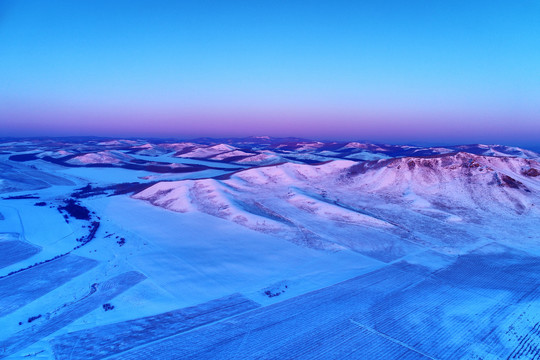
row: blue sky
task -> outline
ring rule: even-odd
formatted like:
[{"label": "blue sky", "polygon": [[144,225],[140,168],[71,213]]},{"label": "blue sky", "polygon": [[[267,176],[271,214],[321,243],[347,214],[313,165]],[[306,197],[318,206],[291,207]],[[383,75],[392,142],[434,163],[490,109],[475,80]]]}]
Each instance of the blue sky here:
[{"label": "blue sky", "polygon": [[0,123],[6,135],[237,136],[259,134],[400,141],[537,143],[540,130],[540,1],[530,1],[154,1],[0,1]]}]

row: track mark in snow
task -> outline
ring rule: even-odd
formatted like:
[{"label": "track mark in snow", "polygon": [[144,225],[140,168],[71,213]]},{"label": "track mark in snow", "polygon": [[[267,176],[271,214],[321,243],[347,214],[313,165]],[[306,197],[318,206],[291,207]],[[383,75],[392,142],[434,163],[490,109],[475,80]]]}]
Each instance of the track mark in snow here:
[{"label": "track mark in snow", "polygon": [[369,327],[362,324],[353,320],[354,319],[349,319],[350,322],[356,326],[360,328],[382,337],[396,344],[406,348],[412,351],[430,359],[435,360],[439,360],[435,358],[416,349],[402,342],[387,335]]}]

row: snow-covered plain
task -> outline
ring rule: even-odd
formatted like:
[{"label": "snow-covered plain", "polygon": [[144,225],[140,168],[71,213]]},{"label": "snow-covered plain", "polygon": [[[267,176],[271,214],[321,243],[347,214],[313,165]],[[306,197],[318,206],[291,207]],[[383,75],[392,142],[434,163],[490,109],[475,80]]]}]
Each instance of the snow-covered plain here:
[{"label": "snow-covered plain", "polygon": [[259,137],[254,138],[160,142],[144,140],[33,140],[0,142],[0,359],[185,359],[189,358],[268,359],[540,359],[540,167],[538,154],[530,150],[494,145],[471,145],[426,148],[380,144],[323,142]]}]

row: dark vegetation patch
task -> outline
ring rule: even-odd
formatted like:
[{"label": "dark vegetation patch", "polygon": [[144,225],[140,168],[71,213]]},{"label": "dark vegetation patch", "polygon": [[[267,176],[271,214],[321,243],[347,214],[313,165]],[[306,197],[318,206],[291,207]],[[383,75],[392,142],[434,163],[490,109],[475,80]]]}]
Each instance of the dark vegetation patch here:
[{"label": "dark vegetation patch", "polygon": [[22,162],[28,161],[35,160],[39,159],[36,155],[40,153],[34,153],[32,154],[23,154],[13,155],[9,157],[9,160],[13,161]]},{"label": "dark vegetation patch", "polygon": [[106,312],[114,309],[115,307],[109,303],[106,303],[102,305],[103,310]]},{"label": "dark vegetation patch", "polygon": [[113,194],[110,195],[120,195],[134,193],[142,191],[147,188],[155,184],[157,182],[146,183],[142,183],[134,182],[132,183],[124,183],[118,184],[111,186],[111,190],[113,190]]},{"label": "dark vegetation patch", "polygon": [[131,170],[136,170],[157,173],[188,173],[211,169],[220,169],[220,168],[201,165],[191,164],[189,166],[179,167],[174,167],[167,163],[152,162],[136,163],[135,162],[125,163],[119,165],[107,163],[89,164],[73,164],[66,162],[75,156],[81,155],[79,154],[59,158],[55,158],[48,156],[44,156],[42,160],[66,167],[79,168],[83,167],[90,168],[121,168]]},{"label": "dark vegetation patch", "polygon": [[64,201],[66,205],[57,207],[60,212],[65,211],[72,217],[81,220],[85,220],[90,221],[91,217],[90,211],[85,207],[81,206],[76,200],[72,199],[66,199]]},{"label": "dark vegetation patch", "polygon": [[241,170],[236,170],[238,171],[233,171],[229,173],[227,173],[220,175],[212,177],[213,179],[218,180],[227,180],[231,179],[232,176],[238,172],[243,171]]},{"label": "dark vegetation patch", "polygon": [[[370,170],[376,170],[385,167],[389,166],[394,163],[396,163],[396,159],[382,159],[384,160],[363,161],[356,164],[352,166],[348,169],[347,176],[351,177],[363,174]],[[416,164],[408,164],[409,169],[415,168]],[[397,163],[401,162],[398,158]],[[396,167],[399,169],[399,165]]]},{"label": "dark vegetation patch", "polygon": [[45,202],[36,202],[34,205],[34,206],[43,207],[47,205],[47,203]]},{"label": "dark vegetation patch", "polygon": [[29,323],[30,323],[42,317],[42,315],[40,314],[36,316],[32,316],[27,320],[28,322]]},{"label": "dark vegetation patch", "polygon": [[306,159],[298,158],[287,156],[281,156],[285,159],[295,162],[300,162],[309,165],[313,165],[321,163],[321,161],[320,160],[310,159]]},{"label": "dark vegetation patch", "polygon": [[282,293],[285,291],[283,291],[273,292],[269,290],[266,290],[264,293],[266,296],[270,298],[278,296]]},{"label": "dark vegetation patch", "polygon": [[288,285],[282,283],[275,286],[264,289],[263,294],[269,298],[277,297],[278,296],[284,293],[288,289]]},{"label": "dark vegetation patch", "polygon": [[509,186],[507,187],[518,189],[525,186],[522,183],[507,175],[503,174],[501,174],[501,177],[502,185]]},{"label": "dark vegetation patch", "polygon": [[361,162],[354,165],[349,168],[347,174],[348,177],[351,177],[359,175],[365,173],[368,169],[365,162]]},{"label": "dark vegetation patch", "polygon": [[131,163],[140,164],[146,164],[147,162],[146,160],[140,159],[131,159],[130,161]]},{"label": "dark vegetation patch", "polygon": [[132,170],[139,170],[157,173],[185,173],[196,172],[209,169],[219,169],[200,165],[192,165],[185,167],[176,167],[161,165],[144,165],[126,164],[120,167]]},{"label": "dark vegetation patch", "polygon": [[117,243],[121,248],[126,242],[125,237],[124,239],[123,237],[121,238],[117,241]]},{"label": "dark vegetation patch", "polygon": [[525,170],[521,173],[526,176],[533,177],[535,177],[540,176],[540,171],[534,168],[529,168],[531,169]]},{"label": "dark vegetation patch", "polygon": [[106,194],[105,189],[107,189],[107,187],[94,187],[90,184],[85,185],[87,186],[74,190],[76,191],[71,194],[72,197],[77,198],[86,198],[94,196]]},{"label": "dark vegetation patch", "polygon": [[463,168],[470,168],[468,169],[475,168],[479,168],[480,166],[480,164],[472,159],[468,159],[468,161],[463,162],[462,165]]},{"label": "dark vegetation patch", "polygon": [[103,195],[113,196],[140,192],[141,191],[155,184],[156,182],[143,183],[133,182],[131,183],[124,183],[101,187],[95,187],[89,184],[82,188],[76,190],[76,191],[70,195],[75,198],[86,198],[94,196]]},{"label": "dark vegetation patch", "polygon": [[39,196],[33,195],[16,195],[18,196],[13,196],[3,197],[4,200],[16,200],[33,199],[40,199]]}]

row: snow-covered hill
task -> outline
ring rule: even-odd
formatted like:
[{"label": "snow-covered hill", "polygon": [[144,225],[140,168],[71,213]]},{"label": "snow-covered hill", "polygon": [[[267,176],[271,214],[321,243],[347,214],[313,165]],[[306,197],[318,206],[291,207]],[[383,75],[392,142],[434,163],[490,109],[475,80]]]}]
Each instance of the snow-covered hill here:
[{"label": "snow-covered hill", "polygon": [[123,153],[119,151],[108,151],[103,151],[83,154],[75,156],[66,161],[67,163],[80,165],[79,164],[85,165],[86,164],[118,164],[123,162],[132,160],[132,157]]},{"label": "snow-covered hill", "polygon": [[[465,152],[426,157],[410,157],[364,162],[357,162],[342,160],[313,165],[286,163],[248,169],[232,174],[226,179],[189,180],[156,184],[133,196],[171,210],[185,212],[198,211],[232,221],[258,231],[279,233],[281,237],[309,246],[327,248],[345,247],[392,259],[390,251],[400,247],[404,233],[414,234],[419,238],[408,241],[422,246],[426,245],[439,249],[443,247],[456,251],[465,242],[475,242],[478,236],[470,227],[480,223],[496,222],[499,215],[513,220],[523,216],[540,216],[536,206],[540,201],[540,177],[536,176],[540,164],[534,160],[511,157],[480,156]],[[433,240],[435,226],[431,229],[424,227],[426,217],[447,227],[453,227],[472,232],[463,240],[463,233],[458,233],[460,239]],[[414,224],[413,219],[421,215],[424,221]],[[398,219],[407,215],[406,226]],[[341,228],[337,233],[328,223]],[[340,232],[347,234],[335,236]]]},{"label": "snow-covered hill", "polygon": [[226,144],[216,144],[218,145],[208,146],[194,145],[194,146],[186,148],[181,151],[177,152],[176,156],[180,157],[193,158],[205,158],[214,157],[217,155],[233,151],[237,148]]},{"label": "snow-covered hill", "polygon": [[371,162],[364,162],[351,167],[344,178],[352,180],[360,191],[364,191],[398,197],[403,194],[417,194],[423,197],[437,198],[444,202],[475,208],[480,207],[488,211],[495,211],[498,206],[509,209],[513,209],[519,213],[530,210],[534,204],[531,200],[537,200],[537,194],[539,182],[535,175],[540,166],[537,161],[513,157],[500,157],[482,156],[465,153],[453,153],[438,156],[424,157],[409,157]]}]

